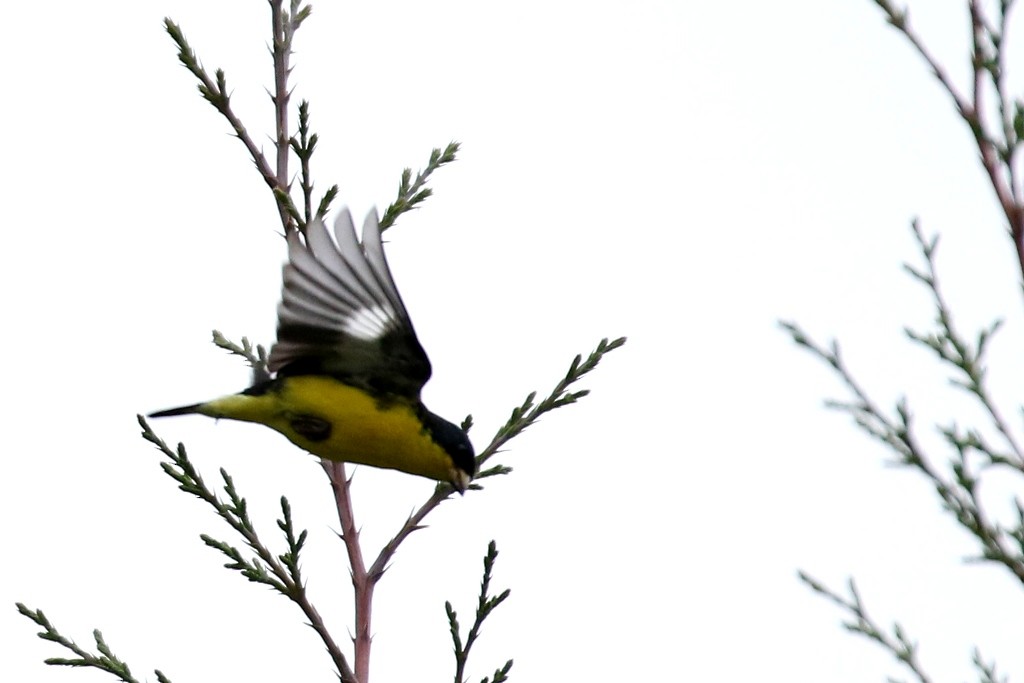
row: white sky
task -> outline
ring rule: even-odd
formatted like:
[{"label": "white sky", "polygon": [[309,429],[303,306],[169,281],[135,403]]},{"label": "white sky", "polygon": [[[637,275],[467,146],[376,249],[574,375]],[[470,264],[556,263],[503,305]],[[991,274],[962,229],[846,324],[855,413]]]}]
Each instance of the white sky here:
[{"label": "white sky", "polygon": [[[296,40],[295,98],[309,97],[321,145],[313,163],[321,190],[336,181],[356,215],[391,201],[403,166],[422,167],[432,147],[462,140],[461,161],[434,176],[435,198],[389,233],[391,266],[435,369],[424,397],[431,409],[454,420],[472,411],[479,448],[530,390],[548,391],[577,352],[588,352],[603,335],[631,337],[585,384],[594,394],[531,428],[503,457],[516,473],[444,506],[403,548],[377,593],[373,681],[448,680],[453,665],[442,603],[450,598],[468,623],[486,543],[495,538],[501,551],[493,586],[513,588],[511,599],[488,621],[469,668],[475,681],[513,656],[512,680],[705,680],[872,681],[903,672],[876,648],[839,628],[839,612],[796,581],[801,568],[838,587],[852,574],[880,622],[897,618],[922,645],[921,658],[940,681],[974,679],[968,664],[975,643],[1009,673],[1023,669],[1021,590],[1001,571],[960,561],[974,549],[917,475],[884,467],[885,452],[820,403],[842,393],[825,368],[791,346],[774,321],[795,318],[823,339],[838,335],[858,376],[886,404],[907,391],[929,439],[931,422],[974,417],[931,359],[902,340],[902,326],[931,320],[926,295],[899,270],[917,255],[907,226],[912,215],[943,236],[940,267],[963,330],[1007,316],[992,357],[997,394],[1015,417],[1021,332],[1019,274],[968,137],[938,86],[869,0],[767,2],[418,2],[320,3]],[[87,645],[96,626],[140,678],[157,666],[174,680],[333,680],[329,661],[294,605],[226,570],[198,533],[236,541],[206,507],[176,490],[139,434],[134,415],[246,387],[248,369],[208,343],[210,329],[271,343],[283,250],[271,197],[224,121],[199,96],[159,23],[165,14],[179,22],[208,68],[225,68],[236,109],[262,142],[271,128],[268,11],[264,2],[103,2],[20,3],[6,8],[5,210],[2,282],[7,311],[4,451],[7,489],[0,503],[7,558],[0,588],[0,632],[5,680],[110,680],[96,673],[47,669],[40,660],[63,654],[12,608],[16,600],[42,608],[64,633]],[[349,584],[329,490],[318,465],[268,429],[194,418],[155,423],[168,442],[182,440],[210,483],[227,467],[271,539],[278,496],[285,494],[310,538],[304,566],[312,595],[342,641],[350,621]],[[431,490],[427,481],[363,468],[356,472],[357,511],[368,547],[377,547]],[[964,3],[919,1],[912,19],[958,78],[966,73]],[[1006,489],[993,492],[993,506],[1006,508]]]}]

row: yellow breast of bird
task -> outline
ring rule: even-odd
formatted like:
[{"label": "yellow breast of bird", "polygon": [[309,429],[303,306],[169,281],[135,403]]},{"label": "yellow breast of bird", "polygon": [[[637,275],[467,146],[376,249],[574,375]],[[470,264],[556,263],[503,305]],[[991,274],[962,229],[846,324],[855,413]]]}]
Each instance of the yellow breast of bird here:
[{"label": "yellow breast of bird", "polygon": [[277,430],[298,446],[318,456],[335,461],[343,461],[399,470],[437,480],[448,480],[453,463],[445,451],[433,441],[410,403],[401,399],[383,402],[360,390],[329,377],[311,375],[288,377],[272,389],[260,395],[237,394],[210,402],[201,411],[212,416],[260,423]]}]

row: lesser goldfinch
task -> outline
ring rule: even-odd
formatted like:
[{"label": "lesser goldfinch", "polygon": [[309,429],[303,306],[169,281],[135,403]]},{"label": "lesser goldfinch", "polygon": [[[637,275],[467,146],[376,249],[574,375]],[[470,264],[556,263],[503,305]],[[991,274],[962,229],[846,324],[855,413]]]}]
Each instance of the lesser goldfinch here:
[{"label": "lesser goldfinch", "polygon": [[462,493],[477,471],[473,447],[464,430],[428,410],[420,400],[420,391],[431,375],[431,363],[419,342],[386,262],[376,210],[369,212],[358,242],[349,210],[343,209],[335,221],[336,243],[318,218],[307,225],[303,241],[296,229],[287,233],[288,259],[283,271],[282,299],[278,309],[277,339],[266,363],[273,376],[239,393],[201,403],[152,413],[150,418],[196,413],[212,417],[255,422],[274,428],[303,449],[323,458],[393,469],[450,483]]}]

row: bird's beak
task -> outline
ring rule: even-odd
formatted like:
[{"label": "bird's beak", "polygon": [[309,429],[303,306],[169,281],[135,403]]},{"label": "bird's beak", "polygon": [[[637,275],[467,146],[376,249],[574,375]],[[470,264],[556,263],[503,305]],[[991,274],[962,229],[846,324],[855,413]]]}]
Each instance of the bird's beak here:
[{"label": "bird's beak", "polygon": [[453,468],[450,472],[450,484],[462,495],[466,491],[471,481],[471,477],[463,470],[457,468]]}]

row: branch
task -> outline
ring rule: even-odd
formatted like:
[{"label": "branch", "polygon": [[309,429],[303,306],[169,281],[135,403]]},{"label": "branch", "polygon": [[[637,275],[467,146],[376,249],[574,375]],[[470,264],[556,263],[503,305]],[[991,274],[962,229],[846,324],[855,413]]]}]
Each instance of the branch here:
[{"label": "branch", "polygon": [[[510,594],[509,588],[494,597],[488,593],[494,564],[498,555],[495,541],[491,540],[484,561],[484,571],[474,621],[463,644],[457,614],[450,601],[446,601],[445,606],[454,647],[456,666],[453,683],[465,683],[465,668],[471,648],[479,636],[484,621]],[[508,660],[504,668],[495,671],[495,681],[499,681],[499,676],[505,676],[512,666],[512,660]]]},{"label": "branch", "polygon": [[911,276],[926,286],[932,297],[937,314],[935,330],[923,334],[906,327],[904,332],[913,340],[936,353],[941,360],[952,366],[964,379],[951,379],[951,383],[965,390],[976,397],[1005,441],[1008,452],[997,452],[986,446],[978,447],[995,463],[1008,465],[1024,474],[1024,452],[992,398],[987,386],[987,369],[984,362],[988,344],[1003,322],[996,320],[978,333],[975,346],[954,328],[951,311],[939,287],[935,256],[939,238],[926,239],[916,219],[912,224],[913,233],[925,260],[925,269],[921,270],[907,264],[903,267]]},{"label": "branch", "polygon": [[[534,404],[535,392],[530,393],[519,407],[515,408],[505,425],[499,430],[490,444],[477,458],[478,465],[482,465],[495,455],[501,447],[537,422],[542,415],[560,407],[572,404],[590,393],[588,389],[569,393],[569,387],[597,367],[604,355],[624,345],[627,340],[624,336],[611,341],[606,338],[602,340],[584,362],[580,354],[576,356],[564,378],[559,382],[548,396],[538,404]],[[477,478],[506,473],[497,467],[497,471],[483,471]]]},{"label": "branch", "polygon": [[180,489],[208,503],[223,520],[244,539],[249,548],[255,552],[255,558],[248,559],[234,546],[205,534],[200,537],[206,545],[219,551],[230,560],[224,567],[237,571],[250,581],[268,586],[295,602],[303,612],[323,642],[336,666],[342,683],[359,683],[318,612],[308,598],[299,567],[299,555],[306,538],[305,530],[296,535],[292,522],[290,506],[286,498],[281,497],[282,517],[277,524],[284,533],[288,549],[284,554],[276,555],[267,548],[260,539],[249,516],[246,500],[238,494],[231,477],[224,469],[220,470],[228,502],[224,502],[208,487],[189,459],[183,444],[179,444],[177,450],[172,449],[152,431],[144,417],[138,416],[143,438],[152,443],[171,461],[160,463],[164,472],[178,483]]},{"label": "branch", "polygon": [[[49,658],[44,660],[47,665],[89,668],[94,668],[112,675],[125,683],[138,683],[131,673],[129,666],[115,655],[105,641],[99,629],[92,631],[98,655],[81,648],[72,640],[65,637],[54,627],[41,610],[31,610],[21,603],[15,603],[19,612],[44,629],[37,634],[41,639],[57,643],[74,654],[76,658]],[[170,683],[169,679],[159,670],[154,671],[159,683]]]},{"label": "branch", "polygon": [[1001,677],[997,674],[995,662],[989,663],[985,662],[979,649],[975,648],[972,657],[972,662],[978,671],[980,683],[1009,683],[1009,678],[1005,676]]},{"label": "branch", "polygon": [[[571,404],[589,393],[587,390],[567,392],[571,385],[596,368],[604,355],[624,345],[627,338],[621,337],[612,341],[603,339],[585,361],[581,363],[581,356],[577,355],[566,375],[540,404],[534,405],[535,392],[531,392],[522,405],[513,410],[511,417],[498,431],[490,443],[477,457],[478,468],[496,454],[500,448],[537,421],[544,414],[560,407]],[[381,550],[369,571],[370,580],[377,581],[382,576],[388,564],[400,545],[411,533],[422,528],[424,518],[435,508],[450,497],[455,491],[448,483],[439,483],[434,492],[407,520],[395,535]],[[512,468],[502,465],[497,465],[479,473],[474,481],[487,477],[511,473]],[[468,490],[483,490],[479,483],[472,483]],[[469,416],[465,424],[472,422]]]},{"label": "branch", "polygon": [[369,669],[372,640],[371,626],[373,593],[378,578],[371,575],[366,570],[361,547],[359,541],[359,534],[351,502],[350,490],[351,478],[347,477],[344,463],[321,459],[321,464],[327,474],[334,493],[342,531],[341,536],[348,554],[355,601],[355,634],[352,638],[355,652],[355,673],[357,681],[364,682],[369,679]]},{"label": "branch", "polygon": [[914,231],[928,265],[924,271],[904,266],[911,275],[930,289],[937,309],[937,330],[928,334],[906,331],[912,340],[936,352],[942,361],[951,365],[967,379],[953,382],[971,393],[980,401],[1007,444],[1008,453],[992,448],[974,428],[964,431],[954,424],[940,430],[957,453],[948,476],[934,466],[919,443],[913,429],[911,411],[905,398],[898,401],[892,416],[879,407],[853,377],[843,361],[836,341],[826,348],[815,343],[803,330],[793,323],[780,323],[796,343],[830,365],[853,396],[852,400],[826,402],[827,406],[850,415],[861,429],[896,452],[898,464],[916,469],[927,478],[949,512],[981,545],[981,558],[1003,565],[1024,584],[1024,510],[1018,501],[1019,523],[1015,528],[1007,529],[989,519],[979,497],[979,478],[969,456],[975,453],[981,454],[988,465],[1005,465],[1021,471],[1021,456],[1017,443],[987,392],[982,361],[985,348],[997,324],[979,332],[977,347],[973,347],[954,329],[951,313],[939,289],[934,260],[937,239],[926,240],[915,222]]},{"label": "branch", "polygon": [[[275,111],[276,178],[277,183],[274,189],[286,192],[290,192],[289,164],[290,136],[288,122],[288,109],[291,93],[288,82],[291,71],[290,61],[293,50],[293,41],[295,33],[306,18],[310,16],[312,9],[310,5],[302,6],[301,0],[290,0],[290,12],[283,11],[283,0],[270,0],[273,42],[271,48],[274,71],[274,91],[271,96]],[[285,232],[290,228],[290,222],[285,221]]]},{"label": "branch", "polygon": [[303,197],[304,219],[298,222],[300,230],[304,230],[306,225],[311,222],[314,218],[322,220],[328,210],[331,203],[338,193],[339,189],[337,185],[330,187],[321,200],[314,215],[312,194],[314,186],[310,169],[310,161],[319,138],[316,133],[310,133],[309,124],[309,103],[305,100],[300,103],[299,110],[299,137],[292,137],[289,142],[292,150],[300,161],[301,175],[301,186]]},{"label": "branch", "polygon": [[[930,461],[921,447],[914,432],[912,414],[906,400],[902,398],[896,403],[894,416],[888,415],[870,398],[854,379],[841,358],[838,345],[834,343],[827,349],[816,344],[798,327],[791,323],[780,323],[792,335],[795,342],[829,364],[853,395],[853,399],[846,401],[828,400],[825,406],[849,414],[863,431],[883,443],[897,454],[897,464],[916,469],[926,477],[942,501],[945,509],[981,543],[982,551],[981,558],[1002,564],[1024,584],[1024,546],[1022,525],[1009,532],[990,520],[979,502],[978,480],[968,462],[962,457],[952,465],[952,479],[948,480]],[[1016,549],[1009,543],[1012,539],[1018,545]]]},{"label": "branch", "polygon": [[508,673],[511,669],[514,661],[510,659],[500,668],[495,670],[491,677],[484,677],[480,683],[503,683],[508,680]]},{"label": "branch", "polygon": [[799,572],[798,577],[813,590],[842,608],[851,617],[842,624],[847,630],[864,636],[881,646],[912,672],[920,683],[932,683],[918,660],[917,643],[912,642],[898,623],[893,624],[891,634],[882,629],[868,614],[853,580],[850,580],[848,586],[850,598],[844,598],[803,572]]},{"label": "branch", "polygon": [[[236,137],[243,143],[261,176],[272,191],[281,190],[287,192],[287,183],[281,184],[263,153],[255,144],[239,118],[232,109],[230,103],[230,96],[227,91],[226,78],[223,70],[219,69],[215,72],[215,78],[211,78],[198,59],[194,51],[188,43],[180,27],[169,18],[165,18],[164,23],[166,31],[177,46],[179,60],[199,81],[198,89],[202,96],[227,119],[233,130]],[[285,206],[278,199],[278,208],[283,222],[287,225],[289,221],[289,215]]]},{"label": "branch", "polygon": [[380,231],[384,231],[392,226],[400,215],[415,208],[427,198],[432,195],[432,189],[424,187],[427,181],[434,171],[456,159],[456,155],[460,147],[460,143],[452,141],[443,151],[435,148],[432,152],[426,167],[418,173],[414,181],[411,177],[411,168],[406,168],[403,172],[397,198],[386,210],[380,222]]},{"label": "branch", "polygon": [[215,345],[245,359],[253,371],[253,384],[258,384],[271,378],[267,365],[268,359],[265,347],[261,345],[253,346],[247,337],[242,337],[240,345],[228,340],[219,330],[212,330],[212,340]]},{"label": "branch", "polygon": [[[1024,276],[1024,190],[1019,181],[1016,162],[1024,134],[1024,112],[1020,101],[1013,101],[1008,94],[1005,84],[1005,42],[1008,14],[1014,0],[999,2],[997,26],[989,21],[982,8],[980,0],[968,0],[972,42],[971,62],[972,76],[970,97],[962,93],[910,25],[906,9],[899,9],[889,0],[874,0],[886,15],[887,22],[901,33],[925,61],[940,84],[952,99],[958,115],[971,131],[984,168],[1009,225],[1011,237],[1015,245],[1020,271]],[[990,85],[994,91],[997,107],[1000,113],[1000,127],[994,131],[986,121],[986,88]]]}]

